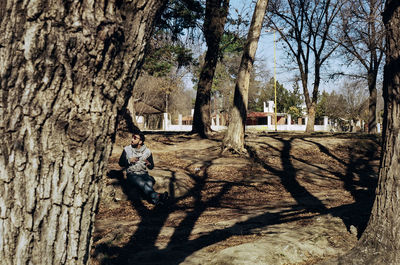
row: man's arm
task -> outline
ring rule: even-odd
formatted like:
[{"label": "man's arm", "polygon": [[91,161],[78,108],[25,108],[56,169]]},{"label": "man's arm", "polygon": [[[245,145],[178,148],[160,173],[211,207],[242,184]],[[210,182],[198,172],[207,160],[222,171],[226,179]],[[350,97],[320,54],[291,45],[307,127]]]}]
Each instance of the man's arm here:
[{"label": "man's arm", "polygon": [[119,159],[119,163],[118,161],[119,166],[123,167],[124,168],[125,168],[129,166],[129,160],[128,162],[127,156],[125,151],[124,149]]},{"label": "man's arm", "polygon": [[152,154],[150,154],[150,156],[144,161],[146,161],[146,165],[149,169],[153,169],[154,167],[154,162]]}]

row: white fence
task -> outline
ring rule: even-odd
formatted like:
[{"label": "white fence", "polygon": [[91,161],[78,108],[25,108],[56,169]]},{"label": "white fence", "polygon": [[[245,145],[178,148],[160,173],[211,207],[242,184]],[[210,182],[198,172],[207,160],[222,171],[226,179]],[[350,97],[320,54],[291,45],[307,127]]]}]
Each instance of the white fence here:
[{"label": "white fence", "polygon": [[[304,132],[306,129],[306,125],[302,125],[292,124],[290,125],[277,125],[276,127],[277,131],[293,131]],[[247,125],[245,130],[252,131],[275,131],[275,125]],[[331,130],[331,126],[327,124],[328,125],[314,125],[314,131],[319,132],[317,131],[324,132],[328,132]]]},{"label": "white fence", "polygon": [[[166,129],[163,130],[167,131],[178,131],[187,132],[192,130],[192,125],[174,125],[168,124],[170,125],[167,125]],[[226,127],[228,126],[217,126],[213,125],[211,126],[212,130],[217,131],[222,131],[228,128]]]},{"label": "white fence", "polygon": [[[275,125],[247,125],[246,127],[246,131],[255,131],[253,132],[262,131],[275,131]],[[306,130],[306,125],[277,125],[277,131],[296,131],[301,132]],[[166,131],[177,131],[188,132],[192,130],[192,125],[168,125],[166,129],[163,130]],[[329,132],[331,128],[330,124],[326,126],[324,125],[315,125],[314,127],[314,131],[319,132]],[[227,129],[227,126],[216,126],[212,125],[211,128],[215,131],[222,131]]]},{"label": "white fence", "polygon": [[[178,120],[179,125],[173,125],[168,117],[168,114],[164,113],[163,127],[161,131],[173,131],[188,132],[192,130],[192,125],[182,125],[182,117],[180,116]],[[271,119],[268,119],[268,125],[246,125],[246,131],[275,131],[275,125],[271,123]],[[306,129],[306,125],[288,124],[278,125],[276,127],[277,131],[293,131],[304,132]],[[314,131],[319,132],[329,132],[331,129],[331,125],[328,124],[328,117],[324,117],[324,125],[314,125]],[[218,125],[220,124],[218,119],[215,121],[213,120],[211,127],[213,131],[222,131],[227,129],[227,126]],[[290,115],[288,115],[288,123],[292,122],[291,121]]]}]

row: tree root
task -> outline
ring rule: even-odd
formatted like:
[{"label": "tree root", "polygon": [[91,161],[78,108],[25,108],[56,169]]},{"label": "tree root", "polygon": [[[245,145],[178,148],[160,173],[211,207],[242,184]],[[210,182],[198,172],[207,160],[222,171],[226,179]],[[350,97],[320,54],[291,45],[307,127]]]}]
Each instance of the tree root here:
[{"label": "tree root", "polygon": [[249,153],[248,152],[245,148],[241,149],[232,147],[233,146],[227,146],[223,145],[222,148],[221,155],[237,155],[243,157],[250,157]]},{"label": "tree root", "polygon": [[319,262],[317,265],[360,265],[364,264],[377,265],[398,265],[400,261],[397,251],[381,251],[374,249],[371,247],[367,247],[359,245],[352,249],[348,252],[341,256]]}]

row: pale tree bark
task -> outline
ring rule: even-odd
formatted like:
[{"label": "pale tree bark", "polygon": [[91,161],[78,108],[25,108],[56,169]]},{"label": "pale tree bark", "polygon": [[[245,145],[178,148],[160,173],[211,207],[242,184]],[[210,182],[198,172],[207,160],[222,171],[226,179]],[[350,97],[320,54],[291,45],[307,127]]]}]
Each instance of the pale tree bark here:
[{"label": "pale tree bark", "polygon": [[229,0],[206,0],[206,9],[204,26],[203,30],[207,45],[207,50],[199,78],[193,120],[192,131],[199,134],[203,138],[207,138],[211,131],[211,119],[210,115],[211,111],[211,92],[214,75],[220,52],[219,45],[224,32],[224,28],[229,9]]},{"label": "pale tree bark", "polygon": [[319,90],[320,80],[320,65],[319,63],[315,63],[315,68],[314,85],[311,100],[307,89],[304,89],[305,85],[303,88],[305,99],[307,110],[308,118],[306,126],[306,132],[314,132],[314,128],[316,115],[317,102]]},{"label": "pale tree bark", "polygon": [[385,104],[384,110],[383,153],[379,173],[379,179],[376,194],[376,198],[372,209],[371,216],[366,229],[356,247],[344,256],[338,259],[325,262],[322,264],[376,264],[395,265],[400,264],[400,149],[400,30],[398,26],[400,22],[400,2],[396,0],[387,0],[383,14],[383,19],[386,29],[386,39],[387,47],[383,89]]},{"label": "pale tree bark", "polygon": [[68,1],[52,0],[14,1],[8,0],[2,12],[0,31],[0,186],[0,264],[84,264],[88,262],[92,230],[100,192],[100,184],[112,146],[112,138],[115,133],[117,112],[125,106],[143,58],[145,45],[152,31],[154,19],[165,1],[156,0],[138,1]]},{"label": "pale tree bark", "polygon": [[234,100],[230,116],[229,124],[223,143],[223,150],[241,154],[247,153],[244,147],[244,142],[245,128],[247,116],[248,100],[248,93],[250,78],[250,74],[252,70],[259,39],[261,33],[262,25],[268,4],[268,0],[258,0],[254,11],[242,57],[235,86]]},{"label": "pale tree bark", "polygon": [[312,101],[309,106],[308,104],[307,110],[308,118],[306,126],[306,132],[313,132],[314,130],[315,121],[316,115],[316,101]]}]

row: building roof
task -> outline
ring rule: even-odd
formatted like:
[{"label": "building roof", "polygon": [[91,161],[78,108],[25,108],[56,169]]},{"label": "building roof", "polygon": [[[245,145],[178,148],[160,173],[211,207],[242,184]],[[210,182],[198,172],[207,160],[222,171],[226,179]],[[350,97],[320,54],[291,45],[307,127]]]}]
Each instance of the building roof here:
[{"label": "building roof", "polygon": [[135,102],[134,105],[136,112],[141,115],[146,114],[158,114],[163,113],[163,111],[158,109],[143,102],[137,101],[139,102]]},{"label": "building roof", "polygon": [[191,116],[183,116],[182,119],[182,121],[192,121],[193,119],[193,117]]}]

